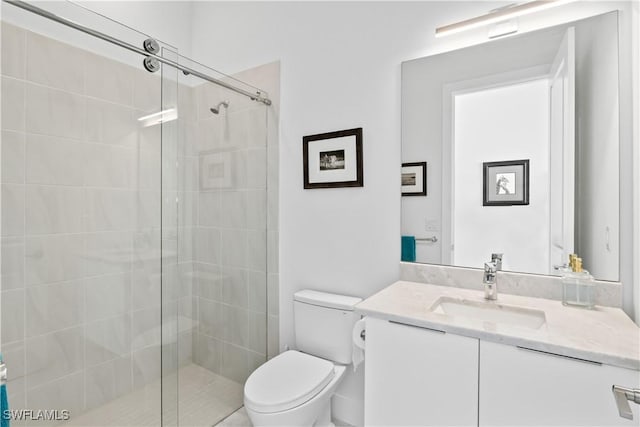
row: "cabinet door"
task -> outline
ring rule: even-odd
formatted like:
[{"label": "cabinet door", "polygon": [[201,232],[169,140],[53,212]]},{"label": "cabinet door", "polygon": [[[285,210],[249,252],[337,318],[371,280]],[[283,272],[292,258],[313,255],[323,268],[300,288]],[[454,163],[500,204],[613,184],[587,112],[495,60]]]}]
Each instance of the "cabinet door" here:
[{"label": "cabinet door", "polygon": [[611,389],[614,384],[635,388],[640,387],[640,372],[609,366],[526,349],[483,341],[480,345],[480,399],[479,426],[516,426],[520,425],[539,426],[640,426],[639,406],[633,405],[634,421],[620,418]]},{"label": "cabinet door", "polygon": [[478,340],[418,327],[395,323],[369,317],[367,321],[366,337],[365,384],[365,426],[472,426],[477,426],[478,372]]}]

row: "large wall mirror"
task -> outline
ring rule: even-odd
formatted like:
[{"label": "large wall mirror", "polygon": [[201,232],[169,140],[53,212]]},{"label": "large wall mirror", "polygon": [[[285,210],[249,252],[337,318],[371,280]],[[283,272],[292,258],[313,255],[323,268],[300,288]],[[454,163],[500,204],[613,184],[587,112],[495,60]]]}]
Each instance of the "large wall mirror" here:
[{"label": "large wall mirror", "polygon": [[426,195],[402,196],[402,235],[416,241],[414,253],[403,257],[405,261],[480,268],[495,253],[504,253],[503,270],[553,275],[572,252],[581,256],[585,267],[599,280],[619,281],[619,217],[620,195],[618,47],[618,12],[613,12],[591,18],[402,63],[402,163],[427,162]]}]

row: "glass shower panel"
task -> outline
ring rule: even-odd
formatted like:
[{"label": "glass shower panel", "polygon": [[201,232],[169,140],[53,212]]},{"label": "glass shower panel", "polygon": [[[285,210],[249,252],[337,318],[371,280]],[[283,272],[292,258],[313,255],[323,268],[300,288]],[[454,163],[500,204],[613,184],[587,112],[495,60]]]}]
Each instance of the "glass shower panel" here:
[{"label": "glass shower panel", "polygon": [[[74,30],[46,20],[2,2],[2,108],[1,245],[2,273],[0,287],[2,309],[0,347],[6,362],[10,380],[7,386],[11,409],[58,410],[57,417],[70,415],[63,425],[103,426],[160,425],[162,418],[163,332],[172,328],[160,322],[164,313],[162,276],[175,260],[176,227],[163,236],[161,210],[165,187],[163,153],[171,135],[170,124],[154,125],[148,116],[159,112],[177,96],[177,89],[170,90],[162,77],[143,70],[141,57]],[[45,8],[140,47],[146,36],[67,2],[40,3]],[[32,421],[14,420],[13,425],[57,425],[62,420]],[[167,314],[167,322],[178,322]]]},{"label": "glass shower panel", "polygon": [[[178,370],[178,424],[182,426],[212,426],[243,406],[243,383],[253,370],[266,361],[267,343],[267,244],[266,240],[267,194],[267,109],[263,104],[225,88],[194,76],[179,73],[178,98],[179,109],[177,154],[178,164],[178,215],[177,222],[179,287],[177,308],[179,323],[177,356]],[[253,92],[257,89],[180,56],[179,62],[188,67]],[[174,351],[165,346],[165,352]]]}]

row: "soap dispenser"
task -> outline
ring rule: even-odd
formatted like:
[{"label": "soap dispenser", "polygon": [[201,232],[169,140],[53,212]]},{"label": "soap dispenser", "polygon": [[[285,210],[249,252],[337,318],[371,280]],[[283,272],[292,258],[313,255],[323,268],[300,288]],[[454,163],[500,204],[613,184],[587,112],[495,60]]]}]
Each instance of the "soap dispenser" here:
[{"label": "soap dispenser", "polygon": [[582,259],[573,254],[570,257],[569,268],[562,272],[563,294],[563,305],[576,306],[591,309],[595,306],[595,283],[592,275],[588,271],[583,269],[582,264]]}]

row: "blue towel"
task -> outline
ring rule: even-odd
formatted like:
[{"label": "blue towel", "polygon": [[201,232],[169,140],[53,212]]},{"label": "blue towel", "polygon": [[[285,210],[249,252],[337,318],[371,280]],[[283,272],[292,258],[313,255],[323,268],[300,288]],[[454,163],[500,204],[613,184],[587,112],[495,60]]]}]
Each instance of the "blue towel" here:
[{"label": "blue towel", "polygon": [[3,362],[2,354],[0,352],[0,427],[9,427],[9,416],[4,412],[9,410],[7,392],[6,387],[6,383],[7,379],[5,366]]},{"label": "blue towel", "polygon": [[414,236],[401,236],[401,261],[410,262],[416,262],[416,244]]},{"label": "blue towel", "polygon": [[6,386],[4,383],[0,387],[0,427],[9,427],[10,425],[9,418],[8,414],[5,414],[5,411],[8,411],[9,407],[8,406],[8,402]]}]

